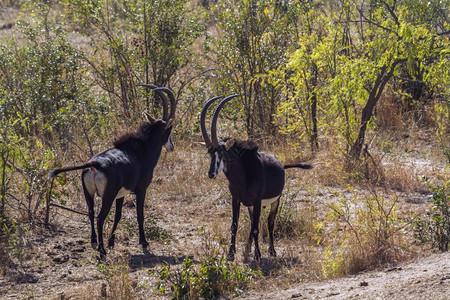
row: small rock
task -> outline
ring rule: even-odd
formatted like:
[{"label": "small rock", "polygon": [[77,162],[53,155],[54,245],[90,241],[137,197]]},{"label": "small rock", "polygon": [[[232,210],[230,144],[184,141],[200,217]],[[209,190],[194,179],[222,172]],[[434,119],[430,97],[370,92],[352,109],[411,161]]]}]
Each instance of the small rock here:
[{"label": "small rock", "polygon": [[338,295],[341,294],[337,292],[333,292],[328,294],[327,293],[326,297],[333,297]]},{"label": "small rock", "polygon": [[25,277],[26,282],[31,283],[37,283],[39,281],[37,277],[35,275],[31,274],[26,274]]},{"label": "small rock", "polygon": [[60,264],[67,262],[69,260],[69,256],[66,254],[62,254],[55,256],[53,259],[54,262]]},{"label": "small rock", "polygon": [[401,267],[394,267],[389,269],[385,272],[399,271],[403,270],[402,269]]},{"label": "small rock", "polygon": [[102,283],[101,286],[101,296],[102,298],[106,298],[107,296],[107,287],[106,283]]},{"label": "small rock", "polygon": [[35,275],[28,273],[24,274],[20,274],[18,278],[16,279],[18,283],[37,283],[39,280]]},{"label": "small rock", "polygon": [[79,248],[75,248],[71,250],[71,252],[78,253],[84,252],[85,250],[85,248],[83,247],[77,247]]},{"label": "small rock", "polygon": [[292,297],[289,298],[293,299],[300,298],[302,296],[301,293],[297,293],[290,296]]},{"label": "small rock", "polygon": [[369,285],[368,283],[369,282],[364,281],[360,282],[360,286],[363,287],[365,287]]},{"label": "small rock", "polygon": [[444,276],[439,280],[443,281],[448,280],[450,279],[450,275],[446,275]]}]

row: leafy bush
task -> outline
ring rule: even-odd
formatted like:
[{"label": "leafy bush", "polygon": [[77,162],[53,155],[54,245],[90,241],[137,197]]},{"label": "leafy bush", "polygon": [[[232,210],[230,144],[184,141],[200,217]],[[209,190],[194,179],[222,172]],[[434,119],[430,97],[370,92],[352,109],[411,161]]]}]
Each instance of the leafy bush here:
[{"label": "leafy bush", "polygon": [[151,271],[151,275],[158,277],[158,284],[155,289],[161,293],[165,293],[169,286],[173,299],[216,299],[224,296],[235,295],[242,291],[247,285],[250,282],[262,274],[258,271],[254,271],[246,266],[240,266],[234,263],[228,261],[223,258],[206,258],[196,268],[192,259],[188,256],[184,261],[180,269],[173,271],[170,264],[164,263],[160,269],[155,269]]},{"label": "leafy bush", "polygon": [[[151,213],[144,217],[144,232],[146,237],[151,240],[161,241],[167,243],[174,239],[172,233],[160,226],[157,221],[159,219]],[[127,236],[131,236],[135,235],[138,231],[137,222],[133,215],[133,219],[123,218],[121,221],[122,226],[119,227],[119,231],[125,231]],[[111,214],[107,215],[110,216]]]},{"label": "leafy bush", "polygon": [[158,240],[166,242],[173,240],[173,237],[171,233],[165,229],[158,225],[156,217],[152,215],[145,217],[144,228],[145,236],[151,240]]},{"label": "leafy bush", "polygon": [[[450,180],[448,180],[441,186],[435,186],[430,183],[428,184],[433,193],[432,196],[432,207],[424,216],[415,218],[413,221],[413,226],[416,239],[424,243],[427,242],[431,242],[433,248],[437,248],[441,251],[448,251],[448,248],[450,240]],[[426,177],[423,181],[427,181]]]},{"label": "leafy bush", "polygon": [[374,268],[382,264],[397,261],[404,257],[403,249],[404,237],[404,222],[397,217],[396,205],[398,200],[395,196],[391,199],[378,194],[374,189],[370,194],[365,194],[362,198],[355,194],[349,199],[344,196],[335,204],[329,204],[330,209],[327,220],[329,226],[333,227],[331,243],[327,245],[324,255],[323,273],[327,277],[333,277],[338,275],[353,274],[365,270]]},{"label": "leafy bush", "polygon": [[10,267],[18,263],[19,266],[23,267],[22,264],[25,258],[24,236],[28,230],[27,226],[23,224],[18,223],[17,220],[13,219],[4,218],[0,217],[0,254],[2,258],[0,261],[0,268],[6,267]]}]

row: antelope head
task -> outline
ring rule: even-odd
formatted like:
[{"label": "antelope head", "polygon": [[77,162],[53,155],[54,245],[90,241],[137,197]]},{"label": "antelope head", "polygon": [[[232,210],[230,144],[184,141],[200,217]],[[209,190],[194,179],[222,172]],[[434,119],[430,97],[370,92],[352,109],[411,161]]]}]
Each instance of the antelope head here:
[{"label": "antelope head", "polygon": [[215,101],[223,97],[224,96],[219,96],[209,99],[205,104],[202,109],[200,117],[200,124],[203,137],[211,159],[210,166],[208,174],[209,178],[214,179],[223,170],[224,166],[224,160],[225,154],[233,145],[235,140],[233,139],[223,140],[219,141],[217,137],[217,121],[220,111],[227,102],[240,95],[233,95],[227,97],[221,101],[214,112],[211,124],[211,137],[210,139],[206,129],[205,120],[207,111],[209,107]]},{"label": "antelope head", "polygon": [[[154,85],[150,84],[137,84],[137,86],[143,86],[152,90],[156,93],[158,99],[162,102],[163,110],[163,115],[162,120],[166,122],[165,134],[163,135],[164,147],[168,153],[174,150],[174,145],[171,138],[171,132],[175,115],[176,105],[176,100],[174,95],[172,91],[165,87],[158,87]],[[147,114],[145,114],[148,121],[152,123],[156,121],[152,117]],[[170,100],[170,114],[168,111],[168,103]],[[169,101],[164,94],[165,92],[169,97]]]}]

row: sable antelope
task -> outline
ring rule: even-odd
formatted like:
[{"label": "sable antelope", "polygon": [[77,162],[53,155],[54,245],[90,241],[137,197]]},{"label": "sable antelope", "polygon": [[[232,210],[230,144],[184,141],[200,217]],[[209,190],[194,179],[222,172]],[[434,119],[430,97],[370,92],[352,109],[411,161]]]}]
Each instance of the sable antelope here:
[{"label": "sable antelope", "polygon": [[268,227],[270,242],[268,251],[271,256],[277,256],[273,243],[273,232],[275,219],[285,182],[285,168],[296,168],[311,169],[311,164],[301,163],[283,166],[274,155],[260,151],[256,141],[227,138],[219,141],[217,137],[217,121],[220,111],[227,102],[240,95],[233,95],[221,100],[214,113],[211,124],[211,140],[208,135],[205,124],[205,119],[208,107],[216,100],[222,98],[222,95],[212,98],[206,102],[201,111],[200,122],[202,134],[211,159],[208,175],[213,180],[223,170],[229,182],[229,189],[232,196],[232,211],[231,242],[229,247],[228,260],[234,260],[236,235],[238,224],[240,207],[241,203],[248,208],[251,221],[251,230],[244,254],[246,260],[254,239],[255,245],[254,260],[260,261],[261,255],[258,242],[259,222],[261,207],[270,206],[270,211],[268,219]]},{"label": "sable antelope", "polygon": [[[102,205],[97,219],[98,249],[102,257],[106,254],[103,241],[103,225],[115,199],[116,201],[115,218],[111,234],[108,241],[108,247],[114,247],[115,237],[115,231],[121,216],[122,207],[125,196],[131,193],[136,194],[137,212],[137,217],[139,228],[139,242],[145,249],[148,245],[144,232],[144,205],[147,189],[152,180],[154,168],[157,164],[163,145],[169,153],[174,149],[170,136],[176,108],[176,101],[171,89],[149,85],[142,85],[154,90],[163,104],[163,119],[155,119],[145,113],[146,120],[140,126],[137,131],[126,134],[114,142],[114,147],[100,153],[91,158],[87,163],[83,165],[53,170],[48,177],[52,178],[63,172],[82,169],[82,185],[88,209],[91,228],[91,243],[94,248],[97,244],[97,237],[94,226],[94,198],[96,193],[102,200]],[[168,94],[170,101],[170,114],[167,116],[167,99],[163,92]]]}]

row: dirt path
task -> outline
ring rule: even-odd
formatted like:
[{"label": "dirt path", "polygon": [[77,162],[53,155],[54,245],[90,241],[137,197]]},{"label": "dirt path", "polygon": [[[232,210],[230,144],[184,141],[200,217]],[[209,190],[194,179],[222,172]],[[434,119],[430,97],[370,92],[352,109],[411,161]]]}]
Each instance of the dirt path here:
[{"label": "dirt path", "polygon": [[[14,269],[0,275],[0,299],[89,299],[88,296],[101,296],[106,276],[98,268],[97,252],[91,248],[88,238],[89,230],[86,218],[59,211],[59,216],[55,230],[39,229],[28,238],[26,256],[20,269],[17,264],[17,275]],[[270,280],[269,286],[279,286],[278,290],[270,292],[256,288],[242,294],[238,299],[405,299],[450,299],[450,252],[419,257],[414,261],[405,262],[392,267],[338,279],[316,282],[307,282],[291,284],[284,282],[276,284],[277,277]],[[125,206],[122,225],[118,228],[119,238],[116,249],[110,252],[109,257],[114,260],[123,257],[128,259],[129,274],[123,274],[135,291],[133,296],[141,299],[170,298],[169,294],[162,296],[155,292],[156,279],[149,275],[148,270],[159,265],[164,261],[176,267],[173,257],[181,261],[187,255],[198,257],[197,251],[206,249],[205,245],[212,241],[201,234],[201,227],[210,228],[214,232],[222,232],[227,239],[229,216],[224,213],[217,214],[217,207],[211,204],[202,206],[202,218],[193,218],[199,206],[198,202],[194,201],[183,203],[184,210],[175,209],[181,205],[178,200],[153,201],[147,212],[162,217],[161,222],[173,235],[175,242],[165,243],[152,241],[151,248],[153,254],[149,255],[143,252],[138,244],[135,226],[135,208]],[[281,242],[278,246],[280,258],[284,257]],[[287,268],[289,272],[302,272],[301,269]],[[226,211],[224,206],[219,211]],[[167,201],[175,203],[167,205]]]},{"label": "dirt path", "polygon": [[341,299],[443,299],[450,299],[450,253],[434,254],[428,257],[418,258],[416,261],[398,265],[398,266],[381,271],[376,271],[358,274],[354,276],[321,282],[304,283],[287,290],[276,291],[262,295],[253,292],[242,296],[240,299],[330,299],[334,300]]}]

